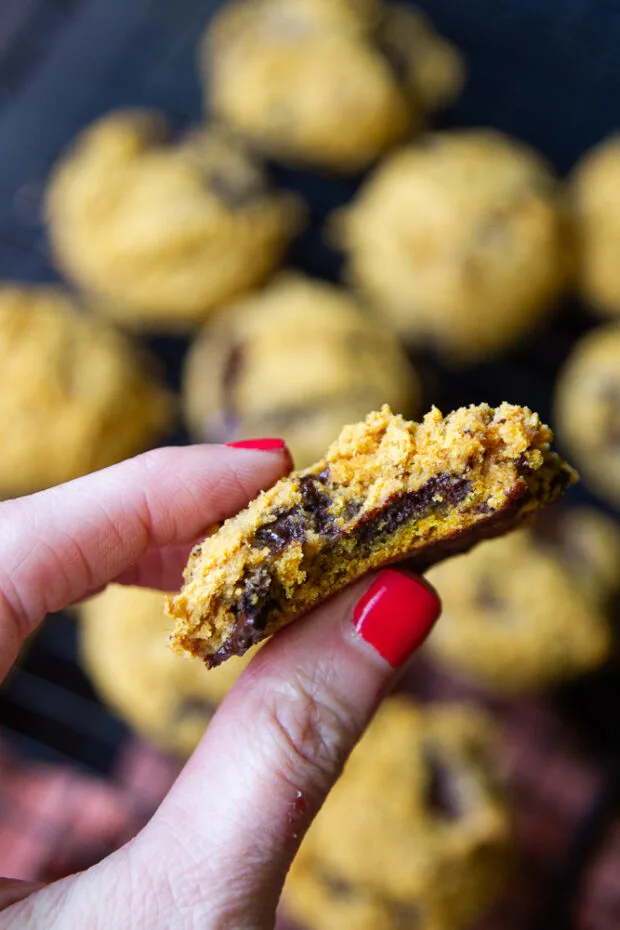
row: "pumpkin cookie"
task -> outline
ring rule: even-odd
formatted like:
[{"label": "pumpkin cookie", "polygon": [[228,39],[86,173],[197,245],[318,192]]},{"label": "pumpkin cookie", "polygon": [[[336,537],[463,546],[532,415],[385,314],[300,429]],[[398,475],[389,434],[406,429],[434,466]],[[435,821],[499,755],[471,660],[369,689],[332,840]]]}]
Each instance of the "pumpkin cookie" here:
[{"label": "pumpkin cookie", "polygon": [[243,652],[368,571],[407,558],[418,572],[482,539],[505,532],[559,496],[575,479],[574,472],[548,447],[553,434],[530,410],[503,403],[496,411],[486,405],[459,409],[445,418],[434,408],[419,425],[392,414],[388,407],[368,415],[365,421],[345,428],[321,461],[281,480],[194,549],[185,571],[185,584],[180,594],[168,601],[168,610],[177,621],[171,643],[178,652],[202,657],[210,667]]},{"label": "pumpkin cookie", "polygon": [[81,654],[84,665],[103,700],[134,729],[162,748],[187,757],[196,746],[215,710],[250,659],[250,654],[216,670],[208,670],[197,660],[179,661],[166,646],[165,633],[170,623],[164,614],[164,593],[143,588],[110,585],[103,593],[81,605]]},{"label": "pumpkin cookie", "polygon": [[531,527],[501,539],[482,544],[470,553],[431,569],[429,577],[441,596],[443,607],[442,623],[432,633],[426,648],[437,661],[463,676],[473,678],[498,691],[515,692],[534,691],[584,673],[603,663],[612,647],[611,615],[620,587],[617,568],[620,563],[620,530],[612,519],[599,512],[584,508],[567,508],[542,514]]},{"label": "pumpkin cookie", "polygon": [[545,318],[564,284],[566,265],[564,231],[556,182],[544,160],[525,145],[491,130],[465,130],[432,134],[390,156],[363,185],[354,203],[333,215],[332,235],[346,253],[349,278],[406,338],[456,362],[467,363],[500,352]]},{"label": "pumpkin cookie", "polygon": [[571,209],[576,239],[576,256],[579,287],[586,300],[599,312],[608,316],[620,316],[620,263],[617,258],[620,253],[620,135],[614,135],[587,153],[576,167],[569,188]]},{"label": "pumpkin cookie", "polygon": [[257,436],[280,436],[286,440],[298,467],[304,467],[317,460],[340,429],[383,403],[408,416],[417,412],[419,393],[417,379],[401,347],[386,327],[368,315],[344,289],[299,275],[287,274],[262,291],[222,310],[196,340],[186,359],[184,383],[184,403],[187,420],[194,435],[201,441],[226,442]]},{"label": "pumpkin cookie", "polygon": [[559,438],[582,472],[588,485],[605,499],[620,507],[620,323],[612,323],[591,331],[576,343],[559,376],[555,392],[555,420]]},{"label": "pumpkin cookie", "polygon": [[488,718],[476,709],[454,705],[418,707],[403,697],[387,698],[353,754],[301,846],[285,885],[283,901],[290,914],[312,930],[458,930],[486,912],[510,875],[512,838],[510,811],[496,758],[496,735]]},{"label": "pumpkin cookie", "polygon": [[200,58],[208,110],[271,157],[346,173],[363,169],[425,121],[427,113],[454,100],[463,84],[463,66],[457,51],[436,33],[429,21],[419,13],[372,3],[352,3],[345,0],[235,0],[217,14],[205,36]]},{"label": "pumpkin cookie", "polygon": [[237,143],[215,129],[200,130],[177,141],[171,140],[163,117],[152,111],[128,110],[111,113],[86,129],[55,168],[48,189],[47,206],[51,244],[60,269],[77,285],[92,295],[100,309],[126,325],[154,329],[182,329],[202,322],[217,305],[262,282],[277,267],[303,216],[299,200],[294,195],[271,190],[262,170]]},{"label": "pumpkin cookie", "polygon": [[149,357],[114,328],[79,310],[70,297],[54,287],[0,284],[0,399],[2,447],[0,462],[0,496],[17,496],[63,482],[114,463],[150,447],[171,422],[172,399],[150,370]]}]

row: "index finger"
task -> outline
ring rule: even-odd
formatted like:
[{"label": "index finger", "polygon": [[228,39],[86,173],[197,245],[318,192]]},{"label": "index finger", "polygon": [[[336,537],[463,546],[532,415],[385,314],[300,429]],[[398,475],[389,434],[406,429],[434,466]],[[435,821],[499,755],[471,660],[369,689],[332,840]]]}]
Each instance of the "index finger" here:
[{"label": "index finger", "polygon": [[239,510],[262,489],[267,488],[291,467],[286,447],[267,451],[199,445],[187,447],[158,449],[106,469],[31,496],[0,503],[0,679],[7,672],[23,640],[48,612],[55,611],[85,596],[134,564],[150,547],[189,543],[210,525]]}]

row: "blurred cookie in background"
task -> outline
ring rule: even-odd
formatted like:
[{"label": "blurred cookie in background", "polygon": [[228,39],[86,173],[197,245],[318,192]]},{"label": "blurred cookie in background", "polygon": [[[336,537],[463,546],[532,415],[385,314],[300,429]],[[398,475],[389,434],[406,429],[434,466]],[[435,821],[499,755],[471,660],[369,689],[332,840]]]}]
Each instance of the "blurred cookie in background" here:
[{"label": "blurred cookie in background", "polygon": [[103,321],[81,311],[69,295],[54,287],[6,283],[0,285],[0,396],[2,451],[0,462],[0,497],[11,497],[36,491],[112,464],[152,446],[172,422],[173,401],[151,369],[150,358],[122,334]]},{"label": "blurred cookie in background", "polygon": [[408,92],[413,106],[429,114],[449,106],[457,100],[465,82],[465,65],[462,57],[453,45],[437,33],[430,19],[422,10],[410,5],[385,3],[381,7],[374,35],[374,39]]},{"label": "blurred cookie in background", "polygon": [[461,91],[465,72],[460,57],[452,45],[438,35],[423,14],[374,2],[352,3],[345,0],[237,0],[226,5],[214,18],[205,36],[200,55],[207,111],[233,128],[258,149],[272,157],[344,173],[362,170],[425,122],[427,113],[452,102]]},{"label": "blurred cookie in background", "polygon": [[581,473],[586,483],[604,499],[620,508],[620,323],[612,323],[592,330],[575,343],[556,381],[554,404],[554,417],[558,440]]},{"label": "blurred cookie in background", "polygon": [[184,379],[184,409],[191,432],[199,441],[226,442],[257,436],[280,436],[287,441],[297,467],[304,467],[319,458],[345,425],[388,402],[395,411],[410,416],[418,412],[419,390],[417,378],[401,347],[386,326],[365,312],[343,288],[288,272],[261,291],[223,309],[196,339],[187,356]]},{"label": "blurred cookie in background", "polygon": [[522,143],[491,130],[462,130],[428,135],[386,159],[362,187],[352,204],[335,213],[332,222],[333,239],[346,253],[349,279],[378,307],[405,338],[434,351],[449,361],[469,363],[501,352],[547,317],[564,284],[566,272],[565,237],[556,180],[542,157]]},{"label": "blurred cookie in background", "polygon": [[581,292],[586,301],[600,313],[610,316],[620,316],[620,185],[620,133],[610,137],[585,154],[575,168],[569,187],[569,200],[574,227],[578,284]]},{"label": "blurred cookie in background", "polygon": [[279,264],[288,245],[300,227],[304,210],[297,196],[271,189],[264,173],[239,144],[217,129],[199,129],[175,142],[162,116],[154,111],[124,110],[112,112],[86,129],[62,157],[52,174],[47,195],[49,233],[55,259],[68,278],[91,296],[98,309],[124,324],[149,329],[180,330],[202,322],[215,307],[264,280]]},{"label": "blurred cookie in background", "polygon": [[288,876],[283,899],[286,912],[311,930],[458,930],[486,912],[501,891],[510,872],[512,828],[510,814],[496,760],[497,736],[488,718],[481,711],[462,705],[429,705],[421,709],[403,696],[385,700],[309,831]]},{"label": "blurred cookie in background", "polygon": [[161,748],[182,756],[189,756],[199,741],[216,708],[248,663],[255,650],[240,659],[235,657],[218,669],[208,670],[202,661],[180,658],[166,644],[170,623],[164,612],[164,593],[144,588],[110,585],[103,593],[80,605],[80,645],[83,664],[102,700],[134,729]]},{"label": "blurred cookie in background", "polygon": [[562,507],[540,516],[532,526],[484,544],[429,571],[428,578],[436,588],[443,602],[443,618],[430,637],[425,650],[434,660],[459,676],[479,682],[492,690],[509,693],[537,691],[588,672],[602,664],[612,651],[612,621],[620,586],[620,526],[604,513],[586,507]]}]

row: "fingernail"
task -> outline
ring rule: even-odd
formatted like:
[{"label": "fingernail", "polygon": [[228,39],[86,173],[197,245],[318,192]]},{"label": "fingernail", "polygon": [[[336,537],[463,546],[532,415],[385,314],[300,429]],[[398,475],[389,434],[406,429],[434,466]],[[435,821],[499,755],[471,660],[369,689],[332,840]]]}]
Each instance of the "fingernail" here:
[{"label": "fingernail", "polygon": [[404,663],[426,639],[441,611],[440,602],[432,590],[422,582],[402,572],[386,568],[378,577],[355,607],[353,621],[355,631],[395,668]]},{"label": "fingernail", "polygon": [[283,450],[286,445],[285,440],[278,438],[260,438],[256,439],[249,439],[226,443],[227,446],[233,448],[247,449],[263,451],[276,451]]}]

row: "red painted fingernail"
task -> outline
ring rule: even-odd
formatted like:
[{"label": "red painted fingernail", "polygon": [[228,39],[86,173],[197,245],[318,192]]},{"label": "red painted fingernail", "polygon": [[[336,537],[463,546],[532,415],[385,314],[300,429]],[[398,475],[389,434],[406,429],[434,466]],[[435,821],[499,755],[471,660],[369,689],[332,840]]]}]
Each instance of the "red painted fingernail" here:
[{"label": "red painted fingernail", "polygon": [[276,451],[283,450],[286,446],[285,440],[278,438],[261,438],[257,439],[249,439],[226,443],[227,447],[265,451]]},{"label": "red painted fingernail", "polygon": [[386,568],[378,577],[355,607],[353,621],[356,632],[396,669],[423,643],[441,612],[441,604],[433,591],[421,581],[401,572]]}]

